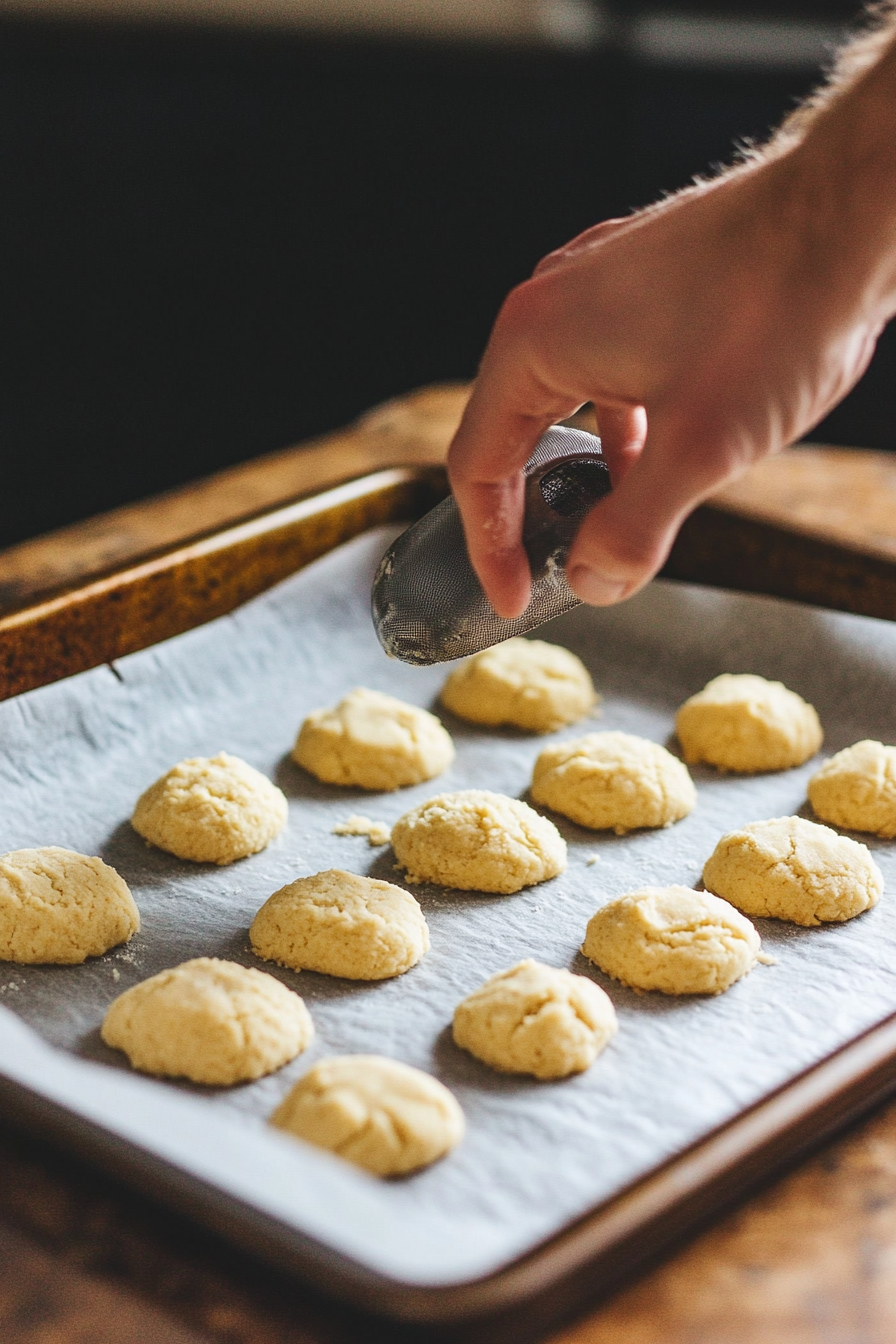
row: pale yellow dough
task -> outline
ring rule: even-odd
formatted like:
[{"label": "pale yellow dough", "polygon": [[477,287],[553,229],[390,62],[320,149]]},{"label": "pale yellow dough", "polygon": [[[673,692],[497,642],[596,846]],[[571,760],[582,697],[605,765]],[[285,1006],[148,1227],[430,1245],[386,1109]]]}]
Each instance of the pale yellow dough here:
[{"label": "pale yellow dough", "polygon": [[228,1085],[253,1080],[280,1068],[307,1048],[314,1034],[312,1021],[302,999],[269,974],[214,958],[198,958],[164,971],[128,989],[109,1006],[102,1028],[102,1039],[110,1046],[124,1051],[135,1069],[155,1075],[186,1078],[207,1085]]},{"label": "pale yellow dough", "polygon": [[534,801],[563,814],[579,824],[594,829],[611,829],[620,834],[644,827],[664,827],[688,815],[696,804],[696,790],[685,766],[660,744],[622,732],[600,732],[545,748],[535,762],[531,790]]},{"label": "pale yellow dough", "polygon": [[690,763],[705,762],[724,770],[742,773],[784,770],[802,764],[820,749],[824,737],[815,708],[781,683],[750,674],[722,674],[709,682],[703,690],[688,699],[679,709],[676,719],[676,730],[686,761]]},{"label": "pale yellow dough", "polygon": [[399,865],[407,870],[408,882],[426,882],[466,890],[510,894],[560,874],[566,867],[566,845],[555,826],[522,801],[483,790],[469,790],[439,795],[406,813],[392,827],[392,842]]},{"label": "pale yellow dough", "polygon": [[669,994],[720,994],[752,969],[760,952],[760,937],[752,924],[729,903],[713,895],[677,885],[665,888],[649,886],[619,897],[597,911],[588,924],[581,952],[607,974],[631,987],[642,990],[657,990]]},{"label": "pale yellow dough", "polygon": [[786,920],[806,926],[847,920],[876,905],[883,890],[883,877],[866,846],[822,826],[794,815],[752,823],[721,838],[703,870],[704,885],[748,914]]},{"label": "pale yellow dough", "polygon": [[263,958],[294,969],[307,969],[356,980],[378,980],[402,974],[419,961],[430,946],[428,928],[421,907],[411,894],[389,883],[335,869],[297,880],[274,893],[256,914],[249,933],[254,951]]},{"label": "pale yellow dough", "polygon": [[613,1003],[602,989],[586,978],[527,959],[493,976],[459,1004],[454,1013],[453,1038],[458,1045],[498,1071],[532,1075],[541,1080],[562,1078],[588,1068],[619,1028]]},{"label": "pale yellow dough", "polygon": [[378,791],[388,791],[422,782],[442,773],[452,763],[455,753],[452,739],[437,717],[425,710],[374,690],[359,688],[346,695],[336,706],[312,712],[302,724],[292,755],[297,763],[323,782]]},{"label": "pale yellow dough", "polygon": [[391,843],[391,828],[384,823],[374,821],[363,815],[354,814],[333,827],[332,833],[339,836],[366,837],[371,847],[377,847]]},{"label": "pale yellow dough", "polygon": [[441,701],[451,711],[465,720],[491,726],[511,725],[534,733],[548,733],[579,720],[589,713],[598,700],[590,675],[581,660],[565,648],[542,641],[515,637],[464,660],[450,674],[441,693]]},{"label": "pale yellow dough", "polygon": [[0,960],[26,964],[78,964],[130,939],[140,928],[140,916],[128,887],[117,872],[101,860],[58,847],[15,850],[0,856]]},{"label": "pale yellow dough", "polygon": [[313,1067],[293,1088],[271,1117],[270,1124],[331,1152],[381,1177],[402,1175],[428,1165],[458,1145],[464,1133],[464,1116],[455,1098],[439,1081],[415,1068],[374,1054],[327,1058]]},{"label": "pale yellow dough", "polygon": [[808,785],[808,797],[815,813],[823,821],[848,829],[871,833],[885,839],[896,838],[896,747],[871,740],[863,740],[835,754],[811,778]]},{"label": "pale yellow dough", "polygon": [[183,859],[226,865],[263,849],[281,831],[288,817],[286,796],[262,774],[238,758],[223,752],[212,758],[190,758],[180,762],[145,791],[137,803],[131,822],[135,830],[152,844]]}]

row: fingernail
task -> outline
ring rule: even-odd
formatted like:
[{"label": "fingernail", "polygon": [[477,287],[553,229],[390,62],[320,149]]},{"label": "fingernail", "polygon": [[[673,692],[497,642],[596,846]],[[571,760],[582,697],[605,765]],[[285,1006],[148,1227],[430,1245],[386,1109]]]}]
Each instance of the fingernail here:
[{"label": "fingernail", "polygon": [[622,599],[626,590],[626,585],[610,578],[593,569],[580,564],[568,573],[569,583],[578,597],[586,603],[597,606],[609,605]]}]

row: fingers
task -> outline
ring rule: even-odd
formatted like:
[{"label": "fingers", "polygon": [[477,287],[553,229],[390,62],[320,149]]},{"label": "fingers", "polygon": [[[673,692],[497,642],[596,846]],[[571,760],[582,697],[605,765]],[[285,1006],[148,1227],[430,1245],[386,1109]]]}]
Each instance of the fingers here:
[{"label": "fingers", "polygon": [[634,594],[663,566],[681,523],[694,507],[730,474],[730,457],[722,448],[714,452],[711,444],[696,445],[694,438],[668,431],[660,427],[627,471],[619,485],[593,509],[581,526],[568,560],[567,576],[572,588],[584,602],[598,606],[610,605]]},{"label": "fingers", "polygon": [[612,485],[617,488],[640,456],[647,436],[647,417],[644,407],[628,407],[595,405],[595,414],[603,455],[608,463]]},{"label": "fingers", "polygon": [[450,482],[461,514],[470,561],[496,613],[509,620],[522,614],[528,604],[531,588],[529,565],[521,540],[524,499],[523,468],[544,430],[576,409],[585,398],[550,391],[534,374],[528,351],[513,341],[513,324],[506,318],[507,304],[496,327],[472,395],[447,457]]}]

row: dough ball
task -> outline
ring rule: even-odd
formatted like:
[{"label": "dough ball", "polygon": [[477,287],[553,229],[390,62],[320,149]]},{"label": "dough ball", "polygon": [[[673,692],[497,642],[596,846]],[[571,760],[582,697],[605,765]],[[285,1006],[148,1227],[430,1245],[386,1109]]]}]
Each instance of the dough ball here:
[{"label": "dough ball", "polygon": [[808,798],[817,816],[823,821],[849,829],[872,833],[886,839],[896,838],[896,747],[869,740],[863,740],[837,753],[814,774],[808,783]]},{"label": "dough ball", "polygon": [[436,716],[418,707],[371,689],[357,688],[331,708],[314,711],[303,721],[292,755],[295,762],[325,783],[382,791],[389,791],[423,782],[445,771],[452,763],[455,753],[452,739]]},{"label": "dough ball", "polygon": [[702,871],[705,885],[747,914],[787,920],[806,926],[847,920],[876,905],[883,890],[883,877],[865,845],[842,836],[827,827],[793,816],[752,823],[721,838]]},{"label": "dough ball", "polygon": [[815,708],[781,683],[750,674],[723,674],[710,681],[702,691],[688,699],[679,709],[676,719],[676,731],[688,763],[706,762],[723,770],[743,773],[782,770],[802,764],[820,749],[824,737]]},{"label": "dough ball", "polygon": [[145,791],[137,803],[131,823],[136,831],[152,844],[183,859],[225,865],[261,850],[281,831],[287,819],[288,807],[285,795],[262,774],[240,759],[223,752],[212,758],[192,758],[181,761]]},{"label": "dough ball", "polygon": [[666,826],[688,815],[696,804],[696,791],[686,767],[662,746],[643,738],[620,732],[599,732],[546,748],[536,760],[531,787],[532,799],[591,829],[612,829],[619,835],[638,828]]},{"label": "dough ball", "polygon": [[561,1078],[587,1069],[617,1031],[618,1025],[614,1006],[604,991],[589,979],[527,959],[493,976],[457,1006],[452,1024],[455,1042],[491,1067],[502,1072],[531,1074],[540,1079]]},{"label": "dough ball", "polygon": [[583,718],[598,700],[589,673],[579,658],[564,648],[543,641],[515,637],[464,660],[450,674],[441,693],[442,704],[464,720],[491,726],[510,725],[535,733],[551,732]]},{"label": "dough ball", "polygon": [[523,802],[485,790],[468,790],[439,795],[408,812],[392,826],[392,842],[399,866],[406,869],[408,882],[431,882],[442,886],[493,893],[511,894],[557,875],[566,868],[566,845],[555,826]]},{"label": "dough ball", "polygon": [[270,975],[226,961],[200,957],[164,971],[130,988],[110,1004],[102,1028],[102,1038],[109,1046],[123,1050],[136,1070],[156,1075],[186,1078],[201,1084],[228,1085],[256,1079],[278,1069],[304,1051],[314,1035],[312,1020],[301,998]]},{"label": "dough ball", "polygon": [[297,880],[275,892],[256,914],[249,933],[254,951],[260,956],[296,970],[306,969],[357,980],[378,980],[402,974],[419,961],[430,946],[428,927],[418,902],[407,892],[389,883],[335,869]]},{"label": "dough ball", "polygon": [[0,856],[0,960],[26,964],[78,964],[130,939],[140,928],[140,915],[127,885],[115,870],[96,857],[89,857],[57,846],[13,851]]},{"label": "dough ball", "polygon": [[464,1116],[454,1096],[440,1082],[416,1068],[377,1055],[353,1055],[325,1059],[314,1066],[293,1088],[271,1117],[272,1125],[320,1147],[325,1148],[379,1176],[402,1175],[428,1165],[451,1150],[464,1136]]},{"label": "dough ball", "polygon": [[727,902],[711,894],[676,885],[667,888],[646,887],[619,897],[600,909],[589,922],[581,952],[607,974],[631,987],[643,990],[658,990],[667,994],[720,994],[753,968],[760,948],[760,938],[753,925]]}]

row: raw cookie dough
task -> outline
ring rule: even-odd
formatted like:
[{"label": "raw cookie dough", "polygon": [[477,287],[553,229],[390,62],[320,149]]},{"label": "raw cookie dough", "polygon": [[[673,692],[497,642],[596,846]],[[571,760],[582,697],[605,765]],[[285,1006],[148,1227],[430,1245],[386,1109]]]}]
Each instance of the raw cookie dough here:
[{"label": "raw cookie dough", "polygon": [[540,640],[515,637],[462,661],[450,674],[441,693],[441,701],[451,711],[465,720],[491,726],[510,725],[536,733],[551,732],[582,718],[592,709],[598,699],[589,673],[580,659],[566,649]]},{"label": "raw cookie dough", "polygon": [[436,716],[418,707],[371,689],[359,688],[346,695],[335,707],[313,711],[303,722],[291,756],[297,763],[323,782],[384,792],[423,782],[443,772],[452,763],[455,753],[452,739]]},{"label": "raw cookie dough", "polygon": [[262,774],[238,758],[223,752],[212,758],[190,758],[178,763],[144,792],[137,803],[131,822],[135,830],[152,844],[183,859],[225,865],[261,850],[281,831],[287,819],[288,807],[285,795]]},{"label": "raw cookie dough", "polygon": [[617,898],[596,912],[589,922],[581,952],[607,974],[629,986],[641,990],[658,990],[667,994],[720,994],[752,969],[759,955],[760,937],[752,924],[726,901],[708,893],[677,885],[668,887],[646,887]]},{"label": "raw cookie dough", "polygon": [[664,827],[688,815],[696,804],[696,791],[686,767],[662,746],[643,738],[621,732],[599,732],[546,748],[536,760],[531,787],[533,800],[564,815],[583,826],[595,829],[612,829],[618,834],[645,827]]},{"label": "raw cookie dough", "polygon": [[816,709],[781,683],[750,674],[722,674],[709,682],[703,690],[688,699],[678,710],[675,729],[688,763],[706,762],[723,770],[744,773],[783,770],[802,764],[821,748],[823,734]]},{"label": "raw cookie dough", "polygon": [[128,887],[118,873],[97,857],[89,857],[57,846],[16,850],[0,856],[0,960],[26,964],[45,963],[78,964],[130,939],[140,928],[140,916]]},{"label": "raw cookie dough", "polygon": [[493,1068],[502,1072],[530,1074],[542,1080],[561,1078],[587,1069],[617,1031],[618,1025],[614,1006],[604,991],[589,979],[527,959],[493,976],[459,1004],[454,1013],[453,1036],[456,1043]]},{"label": "raw cookie dough", "polygon": [[422,910],[412,895],[390,883],[337,870],[330,870],[297,880],[275,892],[256,914],[249,933],[254,951],[263,958],[297,970],[306,969],[357,980],[378,980],[401,974],[418,962],[430,946],[428,928]]},{"label": "raw cookie dough", "polygon": [[424,1072],[391,1059],[373,1055],[352,1055],[326,1059],[317,1064],[295,1085],[271,1117],[270,1124],[336,1154],[379,1176],[402,1175],[430,1164],[451,1150],[464,1136],[464,1119],[460,1106],[446,1087]]},{"label": "raw cookie dough", "polygon": [[406,869],[409,883],[431,882],[442,886],[508,895],[561,873],[566,867],[566,845],[555,826],[523,802],[485,790],[468,790],[438,795],[408,812],[392,826],[392,842],[399,866]]},{"label": "raw cookie dough", "polygon": [[186,1078],[205,1085],[228,1085],[256,1079],[278,1069],[304,1051],[314,1035],[313,1023],[302,999],[269,974],[214,958],[198,958],[164,971],[130,988],[111,1003],[102,1026],[102,1038],[109,1046],[124,1050],[134,1068],[150,1074]]},{"label": "raw cookie dough", "polygon": [[847,920],[876,905],[883,889],[883,878],[866,846],[822,826],[794,815],[752,823],[721,838],[703,870],[704,885],[748,914],[788,920],[804,926]]},{"label": "raw cookie dough", "polygon": [[863,740],[833,755],[811,778],[808,785],[808,796],[815,813],[821,820],[844,828],[871,833],[885,839],[896,838],[896,747],[871,740]]},{"label": "raw cookie dough", "polygon": [[371,847],[377,847],[391,843],[391,828],[381,822],[374,821],[363,815],[354,814],[333,827],[332,834],[346,836],[366,836]]}]

